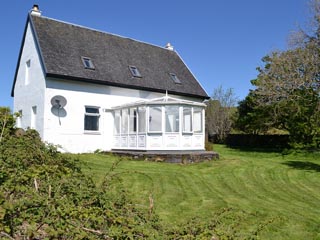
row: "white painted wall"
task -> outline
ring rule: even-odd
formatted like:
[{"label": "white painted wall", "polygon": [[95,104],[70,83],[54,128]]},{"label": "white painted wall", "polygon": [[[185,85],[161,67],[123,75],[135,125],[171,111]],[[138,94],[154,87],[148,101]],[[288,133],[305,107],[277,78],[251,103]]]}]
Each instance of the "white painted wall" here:
[{"label": "white painted wall", "polygon": [[[44,107],[45,81],[40,59],[37,50],[31,28],[29,23],[26,30],[25,40],[18,69],[16,82],[14,90],[14,112],[22,111],[22,116],[19,120],[20,127],[25,129],[29,127],[34,127],[39,133],[42,138],[44,134],[43,129],[44,123],[43,119],[44,113]],[[33,115],[33,109],[36,109],[36,113],[37,114]],[[27,62],[30,61],[30,65],[27,69]],[[32,120],[34,117],[34,124],[32,124]]]}]

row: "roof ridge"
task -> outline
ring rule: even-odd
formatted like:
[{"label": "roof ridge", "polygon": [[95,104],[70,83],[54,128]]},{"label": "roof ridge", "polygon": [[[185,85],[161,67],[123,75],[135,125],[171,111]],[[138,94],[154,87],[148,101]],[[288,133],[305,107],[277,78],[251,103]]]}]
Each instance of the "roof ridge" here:
[{"label": "roof ridge", "polygon": [[57,19],[41,15],[42,16],[32,16],[46,19],[57,22],[62,23],[73,26],[88,30],[96,32],[110,35],[124,39],[128,39],[136,42],[145,44],[165,50],[177,53],[177,52],[175,49],[171,50],[166,48],[162,46],[139,40],[133,38],[127,37],[117,34],[101,30],[85,26],[78,24],[73,23],[62,20]]}]

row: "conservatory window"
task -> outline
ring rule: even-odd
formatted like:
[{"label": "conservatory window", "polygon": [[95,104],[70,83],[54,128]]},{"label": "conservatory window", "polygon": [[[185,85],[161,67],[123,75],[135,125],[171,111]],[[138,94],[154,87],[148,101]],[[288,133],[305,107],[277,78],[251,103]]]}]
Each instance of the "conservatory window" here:
[{"label": "conservatory window", "polygon": [[114,134],[120,134],[120,110],[116,110],[114,114]]},{"label": "conservatory window", "polygon": [[146,131],[146,108],[144,107],[139,107],[138,110],[138,129],[139,133],[145,133]]},{"label": "conservatory window", "polygon": [[162,130],[162,108],[159,106],[151,106],[149,109],[149,131],[152,132],[161,132]]},{"label": "conservatory window", "polygon": [[136,133],[137,131],[137,112],[136,108],[130,108],[129,117],[129,129],[130,133]]},{"label": "conservatory window", "polygon": [[121,116],[121,134],[128,134],[128,119],[129,115],[128,113],[128,109],[122,109],[121,112],[122,113]]},{"label": "conservatory window", "polygon": [[166,106],[165,109],[166,127],[166,132],[179,132],[179,106]]},{"label": "conservatory window", "polygon": [[84,126],[84,130],[93,131],[99,131],[99,117],[100,119],[99,108],[97,107],[85,107],[85,113]]},{"label": "conservatory window", "polygon": [[192,114],[191,107],[183,107],[183,132],[188,133],[192,132]]},{"label": "conservatory window", "polygon": [[202,131],[202,109],[200,108],[194,108],[193,113],[193,122],[194,132],[197,133],[201,133]]}]

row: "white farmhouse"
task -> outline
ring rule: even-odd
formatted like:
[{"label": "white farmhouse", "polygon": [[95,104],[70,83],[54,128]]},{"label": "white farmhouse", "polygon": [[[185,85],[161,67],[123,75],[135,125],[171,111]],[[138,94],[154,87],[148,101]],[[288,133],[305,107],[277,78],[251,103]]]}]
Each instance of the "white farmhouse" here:
[{"label": "white farmhouse", "polygon": [[203,101],[208,99],[208,95],[170,44],[163,48],[127,38],[48,18],[41,15],[36,4],[28,15],[22,42],[11,94],[14,98],[14,111],[21,113],[22,117],[17,120],[18,127],[36,129],[44,141],[59,145],[63,151],[76,153],[89,152],[99,149],[106,151],[115,150],[139,150],[143,151],[156,150],[162,151],[177,150],[204,150],[205,131],[204,114],[205,105]]}]

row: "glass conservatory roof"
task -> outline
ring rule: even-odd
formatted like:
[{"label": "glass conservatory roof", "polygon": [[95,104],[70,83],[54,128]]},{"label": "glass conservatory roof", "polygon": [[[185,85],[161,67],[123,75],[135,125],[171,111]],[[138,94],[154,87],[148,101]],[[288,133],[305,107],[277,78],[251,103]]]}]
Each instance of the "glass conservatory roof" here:
[{"label": "glass conservatory roof", "polygon": [[113,110],[131,107],[134,107],[144,105],[172,105],[176,104],[181,105],[187,105],[203,107],[207,106],[204,103],[200,102],[191,101],[183,99],[174,98],[172,97],[165,96],[163,97],[146,100],[144,100],[128,103],[121,105],[113,107],[112,108]]}]

